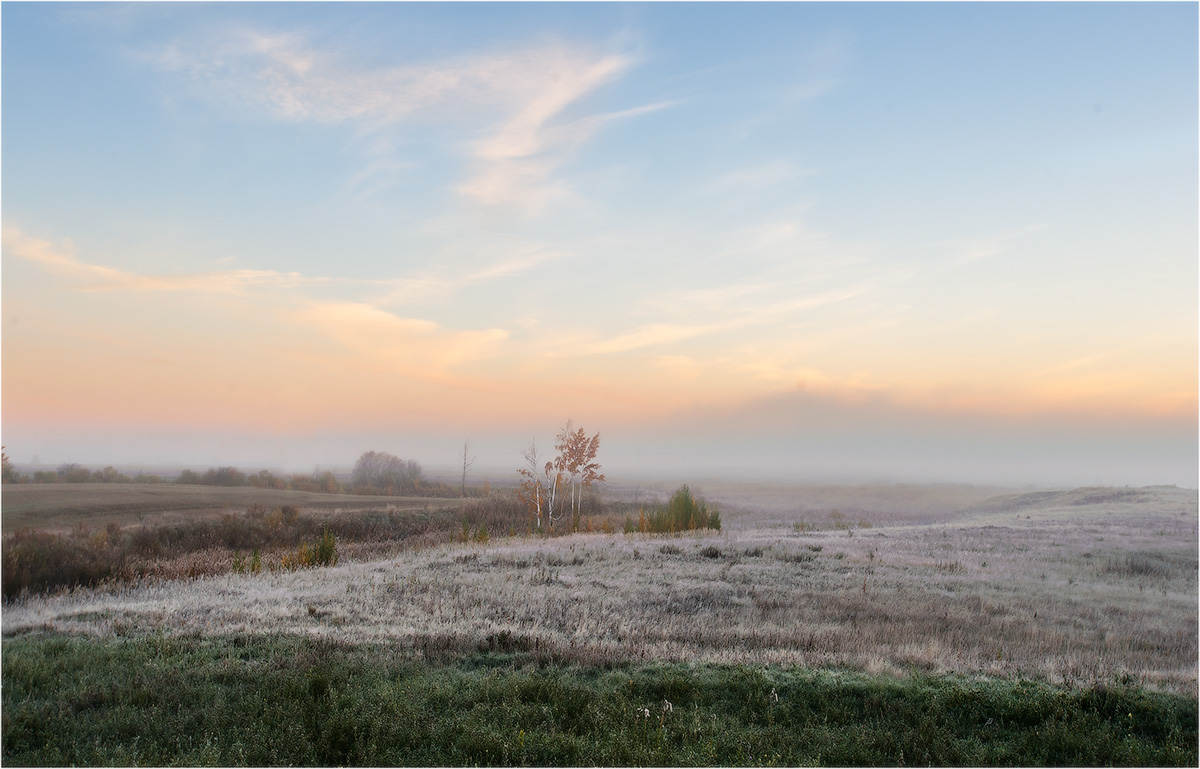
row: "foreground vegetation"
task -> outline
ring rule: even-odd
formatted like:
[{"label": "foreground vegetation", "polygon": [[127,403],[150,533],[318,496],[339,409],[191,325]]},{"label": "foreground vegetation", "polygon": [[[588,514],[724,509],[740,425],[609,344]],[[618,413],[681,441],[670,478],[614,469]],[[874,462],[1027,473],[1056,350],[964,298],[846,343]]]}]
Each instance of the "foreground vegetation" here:
[{"label": "foreground vegetation", "polygon": [[[69,534],[26,529],[3,536],[3,595],[7,600],[22,594],[79,586],[83,587],[148,578],[171,579],[190,578],[225,573],[309,565],[309,551],[323,541],[326,551],[338,540],[362,553],[406,541],[440,541],[457,515],[457,509],[399,511],[395,507],[325,516],[303,514],[295,507],[286,505],[269,511],[261,505],[253,505],[243,513],[175,523],[123,527],[113,521],[95,530],[80,522]],[[330,554],[318,560],[329,566],[335,559]]]},{"label": "foreground vegetation", "polygon": [[210,516],[5,536],[5,582],[49,541],[75,550],[46,550],[40,563],[59,569],[95,554],[128,554],[141,576],[105,577],[91,587],[29,588],[4,598],[2,761],[11,764],[914,764],[1195,764],[1197,760],[1197,501],[1195,492],[1172,488],[1098,489],[994,495],[960,489],[867,487],[762,498],[760,509],[712,508],[684,492],[656,491],[645,501],[582,507],[547,536],[533,536],[528,508],[511,494],[403,509],[355,497],[351,508],[270,507]]},{"label": "foreground vegetation", "polygon": [[[423,507],[400,507],[392,503],[357,509],[305,510],[286,503],[272,509],[256,501],[243,511],[125,525],[113,520],[90,526],[88,520],[106,521],[104,514],[94,518],[81,513],[70,532],[52,531],[26,526],[4,535],[2,583],[5,600],[24,594],[152,578],[165,579],[193,578],[240,571],[280,568],[307,563],[306,549],[326,533],[342,545],[344,554],[361,559],[458,540],[485,543],[495,536],[534,535],[533,525],[524,504],[512,493],[497,492],[486,497],[459,501],[424,500]],[[594,495],[582,496],[571,520],[541,531],[543,536],[599,531],[613,533],[630,504],[600,504]],[[672,530],[720,526],[718,512],[695,500],[685,486],[662,509],[652,508],[649,519],[656,522],[682,520]],[[339,497],[360,504],[367,498]]]},{"label": "foreground vegetation", "polygon": [[381,644],[347,644],[285,635],[115,639],[101,640],[32,632],[4,640],[3,761],[5,765],[764,765],[1197,765],[1197,704],[1192,698],[1115,686],[1069,690],[1041,684],[946,676],[892,677],[776,666],[645,664],[604,669],[537,663],[527,657],[483,652],[463,658],[421,659]]},{"label": "foreground vegetation", "polygon": [[[1195,492],[1161,489],[1114,494],[1090,490],[1002,498],[965,511],[949,525],[941,515],[923,524],[891,524],[888,510],[861,506],[843,517],[871,522],[871,528],[803,530],[770,514],[725,514],[721,532],[579,534],[552,537],[508,536],[500,501],[470,500],[460,509],[428,512],[436,527],[407,539],[371,540],[419,522],[425,511],[363,511],[299,518],[294,525],[270,510],[257,521],[234,515],[228,527],[128,531],[164,547],[143,578],[47,594],[30,591],[5,598],[4,634],[43,628],[105,637],[142,634],[289,633],[360,642],[388,641],[415,652],[433,649],[465,654],[490,637],[506,639],[507,648],[584,665],[607,666],[652,660],[845,668],[900,675],[908,671],[1030,679],[1082,688],[1120,680],[1196,698],[1198,648]],[[337,565],[317,571],[281,569],[283,557],[315,546],[327,523],[336,541]],[[247,539],[170,558],[171,543],[243,531]],[[260,551],[258,574],[250,547],[258,534],[296,538]],[[5,560],[23,553],[5,540]],[[99,532],[69,538],[90,543]]]}]

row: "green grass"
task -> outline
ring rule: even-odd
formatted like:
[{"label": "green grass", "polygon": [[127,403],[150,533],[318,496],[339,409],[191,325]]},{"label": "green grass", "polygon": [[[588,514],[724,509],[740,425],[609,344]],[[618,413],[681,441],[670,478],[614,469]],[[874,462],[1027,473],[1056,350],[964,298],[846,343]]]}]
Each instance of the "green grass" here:
[{"label": "green grass", "polygon": [[[481,653],[473,658],[418,662],[383,646],[354,646],[291,636],[185,638],[147,637],[104,641],[36,633],[5,638],[3,652],[3,764],[167,765],[752,765],[1197,765],[1197,703],[1189,698],[1122,687],[1070,691],[1037,683],[942,677],[891,678],[839,671],[652,663],[611,670],[535,664],[519,657]],[[673,703],[664,716],[662,701]]]}]

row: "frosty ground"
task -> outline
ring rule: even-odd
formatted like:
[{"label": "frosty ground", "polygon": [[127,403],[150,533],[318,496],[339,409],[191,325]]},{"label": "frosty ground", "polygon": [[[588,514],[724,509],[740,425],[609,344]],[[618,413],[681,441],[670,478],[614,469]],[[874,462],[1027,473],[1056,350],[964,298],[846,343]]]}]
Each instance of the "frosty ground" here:
[{"label": "frosty ground", "polygon": [[838,491],[825,488],[783,499],[763,494],[761,504],[723,507],[724,529],[720,534],[580,534],[557,538],[518,537],[400,549],[384,557],[323,568],[112,585],[8,602],[2,611],[5,636],[40,631],[79,633],[95,638],[287,633],[350,642],[385,642],[418,658],[490,651],[520,653],[535,659],[608,667],[647,660],[840,667],[898,676],[948,673],[1030,679],[1077,688],[1116,682],[1197,698],[1197,492],[1170,487],[1005,493],[959,504],[946,489],[860,487]]}]

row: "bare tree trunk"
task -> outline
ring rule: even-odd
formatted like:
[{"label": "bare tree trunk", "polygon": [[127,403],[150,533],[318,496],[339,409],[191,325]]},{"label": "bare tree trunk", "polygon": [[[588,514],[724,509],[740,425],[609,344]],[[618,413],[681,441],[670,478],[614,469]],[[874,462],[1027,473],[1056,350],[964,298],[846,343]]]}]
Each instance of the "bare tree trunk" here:
[{"label": "bare tree trunk", "polygon": [[531,485],[532,487],[532,499],[528,496],[523,497],[533,502],[533,513],[535,517],[538,532],[542,532],[542,497],[541,492],[542,488],[538,473],[540,469],[538,465],[538,452],[535,441],[531,440],[530,445],[521,453],[527,465],[519,470],[519,474],[523,477],[521,495],[527,495]]},{"label": "bare tree trunk", "polygon": [[470,455],[471,445],[469,441],[464,441],[461,455],[462,463],[462,480],[460,492],[460,497],[465,497],[466,480],[468,471],[475,462],[476,458]]}]

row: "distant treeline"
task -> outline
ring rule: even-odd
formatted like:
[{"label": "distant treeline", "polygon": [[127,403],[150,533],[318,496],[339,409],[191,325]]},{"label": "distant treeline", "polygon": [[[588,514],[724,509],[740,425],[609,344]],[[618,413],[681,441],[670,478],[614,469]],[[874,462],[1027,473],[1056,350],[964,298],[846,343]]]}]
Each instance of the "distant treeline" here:
[{"label": "distant treeline", "polygon": [[210,469],[203,473],[187,470],[182,471],[174,482],[180,484],[234,487],[243,486],[280,490],[289,490],[319,493],[345,493],[345,486],[330,470],[320,474],[301,474],[277,475],[267,470],[262,470],[257,473],[247,474],[233,467],[225,466]]},{"label": "distant treeline", "polygon": [[278,475],[266,470],[251,474],[230,466],[211,468],[203,473],[185,468],[174,480],[140,472],[132,477],[118,471],[111,466],[92,471],[76,463],[63,464],[54,470],[37,470],[31,474],[18,472],[4,456],[3,483],[168,483],[231,487],[249,486],[259,488],[335,494],[340,493],[397,496],[416,495],[432,497],[451,497],[459,495],[460,490],[438,481],[432,481],[424,477],[419,462],[405,461],[387,453],[370,451],[360,457],[350,479],[344,481],[328,470],[323,473]]},{"label": "distant treeline", "polygon": [[40,484],[59,483],[164,483],[169,481],[158,475],[139,473],[132,477],[118,471],[109,465],[102,470],[91,471],[81,465],[73,463],[64,464],[53,470],[36,470],[32,474],[19,472],[6,463],[4,468],[3,483],[36,483]]}]

